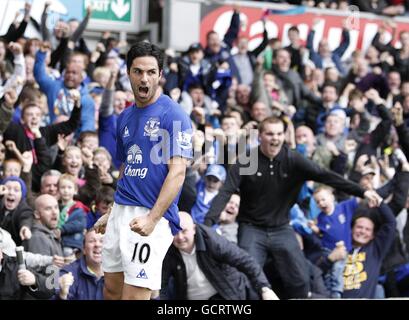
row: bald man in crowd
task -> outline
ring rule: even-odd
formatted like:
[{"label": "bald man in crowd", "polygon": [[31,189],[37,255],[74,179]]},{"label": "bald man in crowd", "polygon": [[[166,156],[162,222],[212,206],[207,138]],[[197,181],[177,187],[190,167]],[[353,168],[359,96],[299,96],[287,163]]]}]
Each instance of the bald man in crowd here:
[{"label": "bald man in crowd", "polygon": [[164,260],[162,276],[163,288],[161,292],[161,298],[181,300],[240,300],[251,299],[278,300],[276,294],[270,289],[270,285],[262,269],[254,259],[245,251],[218,234],[212,228],[199,224],[194,224],[191,215],[185,212],[179,212],[181,231],[174,236],[173,244],[170,248]]},{"label": "bald man in crowd", "polygon": [[63,256],[62,251],[61,242],[54,232],[56,230],[60,211],[57,200],[52,196],[48,194],[43,194],[38,197],[35,202],[35,209],[34,214],[35,218],[35,222],[32,229],[32,237],[27,243],[26,250],[35,253],[53,256],[54,255]]}]

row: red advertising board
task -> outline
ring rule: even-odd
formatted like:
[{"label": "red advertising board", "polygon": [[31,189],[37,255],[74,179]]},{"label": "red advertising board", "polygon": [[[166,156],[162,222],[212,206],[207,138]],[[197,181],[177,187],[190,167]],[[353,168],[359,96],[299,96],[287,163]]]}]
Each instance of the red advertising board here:
[{"label": "red advertising board", "polygon": [[[318,18],[322,19],[319,31],[316,33],[315,46],[317,46],[320,39],[324,37],[328,39],[332,49],[336,48],[341,40],[342,26],[343,20],[348,19],[351,25],[351,43],[344,57],[349,56],[354,50],[359,49],[365,50],[370,44],[384,18],[358,12],[347,12],[343,15],[337,11],[325,10],[320,13],[316,10],[312,12],[289,15],[274,14],[266,16],[266,27],[270,38],[276,37],[283,41],[284,46],[288,44],[287,31],[293,24],[299,27],[302,40],[306,39],[314,20]],[[200,35],[200,42],[205,45],[207,32],[214,29],[222,37],[228,28],[233,11],[232,6],[226,5],[202,5],[202,13]],[[240,17],[242,24],[240,35],[247,36],[250,40],[249,45],[251,49],[255,48],[261,41],[263,29],[263,25],[261,20],[264,10],[260,8],[240,7]],[[407,22],[397,22],[397,35],[403,30],[409,31],[409,18]],[[398,41],[398,36],[395,36],[395,42]],[[399,42],[395,44],[399,47]]]}]

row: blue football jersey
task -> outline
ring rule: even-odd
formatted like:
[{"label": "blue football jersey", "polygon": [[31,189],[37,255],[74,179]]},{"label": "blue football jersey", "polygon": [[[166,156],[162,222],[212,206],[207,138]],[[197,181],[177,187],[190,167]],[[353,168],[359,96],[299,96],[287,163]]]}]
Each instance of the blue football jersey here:
[{"label": "blue football jersey", "polygon": [[[124,164],[124,170],[122,178],[118,181],[114,199],[116,203],[123,205],[142,206],[151,209],[158,198],[160,191],[168,173],[168,160],[176,156],[192,159],[192,129],[191,120],[179,105],[165,95],[161,95],[156,102],[143,108],[139,108],[134,105],[124,110],[118,118],[117,127],[117,149],[116,156],[117,160]],[[170,222],[173,235],[180,230],[177,204],[181,191],[163,216]]]}]

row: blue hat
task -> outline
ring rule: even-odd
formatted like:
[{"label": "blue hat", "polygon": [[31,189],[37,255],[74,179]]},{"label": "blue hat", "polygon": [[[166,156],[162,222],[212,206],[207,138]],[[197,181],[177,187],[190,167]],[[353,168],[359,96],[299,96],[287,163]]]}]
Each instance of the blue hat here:
[{"label": "blue hat", "polygon": [[103,93],[105,89],[102,87],[95,87],[91,89],[90,92],[92,94],[103,94]]},{"label": "blue hat", "polygon": [[205,176],[213,176],[224,182],[226,178],[226,171],[224,167],[221,165],[213,164],[208,166]]},{"label": "blue hat", "polygon": [[88,90],[90,94],[102,94],[103,94],[103,93],[105,89],[106,88],[102,87],[97,83],[91,83],[90,85],[89,83]]},{"label": "blue hat", "polygon": [[15,181],[20,183],[21,187],[22,194],[22,198],[23,200],[26,196],[27,192],[27,188],[25,182],[20,178],[16,176],[12,176],[5,178],[2,181],[3,186],[5,184],[9,181]]},{"label": "blue hat", "polygon": [[334,107],[334,108],[328,111],[324,116],[324,120],[326,120],[327,117],[331,115],[337,116],[345,120],[347,116],[346,111],[340,107]]},{"label": "blue hat", "polygon": [[200,51],[198,50],[204,51],[202,45],[199,43],[194,43],[190,45],[188,49],[188,53],[192,52],[193,51]]}]

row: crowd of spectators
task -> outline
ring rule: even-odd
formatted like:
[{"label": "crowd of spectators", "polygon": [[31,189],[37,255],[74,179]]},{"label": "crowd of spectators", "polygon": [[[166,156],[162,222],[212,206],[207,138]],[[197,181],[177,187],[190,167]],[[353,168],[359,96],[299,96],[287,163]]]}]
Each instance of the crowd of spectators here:
[{"label": "crowd of spectators", "polygon": [[[342,24],[342,39],[337,49],[330,51],[328,39],[321,39],[316,50],[313,44],[319,20],[314,21],[306,42],[302,41],[296,24],[288,30],[290,45],[284,48],[279,38],[269,39],[265,29],[260,46],[250,51],[248,38],[240,35],[239,7],[235,7],[228,30],[222,39],[215,31],[208,32],[205,44],[193,43],[182,53],[167,48],[160,90],[181,105],[192,121],[194,158],[188,167],[179,202],[185,227],[176,237],[165,261],[163,273],[165,288],[151,298],[216,299],[256,299],[271,295],[270,286],[280,298],[368,298],[407,297],[409,293],[409,195],[409,31],[396,32],[393,22],[382,24],[367,51],[355,50],[350,58],[343,57],[350,43],[348,24]],[[30,20],[30,4],[26,2],[23,20],[15,19],[0,42],[0,299],[102,299],[103,275],[101,267],[103,236],[92,230],[96,221],[110,210],[119,174],[119,163],[116,157],[116,120],[123,110],[133,105],[133,92],[127,75],[126,52],[131,45],[104,32],[94,49],[90,47],[83,35],[92,12],[89,7],[83,20],[58,21],[52,30],[47,30],[47,2],[39,28],[42,38],[28,38],[23,35]],[[295,166],[293,172],[285,171],[283,156],[264,158],[266,169],[239,181],[237,162],[240,155],[269,141],[266,135],[280,127],[277,119],[283,123],[285,147],[292,155],[289,166]],[[407,1],[287,1],[296,4],[333,8],[355,4],[362,10],[391,16],[405,15]],[[261,239],[253,202],[274,217],[267,225],[266,238]],[[268,173],[282,177],[301,172],[294,185],[286,185],[290,193],[275,192],[280,186]],[[24,246],[25,269],[18,265],[15,246]],[[378,208],[368,204],[367,191],[384,199]],[[274,239],[254,255],[251,242],[267,241],[270,236]],[[275,216],[275,204],[281,202],[291,209],[283,216]],[[309,283],[301,289],[290,279],[298,276]],[[302,265],[303,275],[292,274],[292,263]],[[282,250],[291,241],[293,254],[286,257]],[[296,164],[313,162],[315,166],[303,171]],[[282,226],[292,226],[277,238],[273,237]],[[386,41],[386,31],[390,31],[394,39]],[[288,184],[292,177],[279,183]],[[261,134],[252,135],[258,127]],[[50,277],[56,279],[50,288]],[[394,47],[395,39],[402,45]]]},{"label": "crowd of spectators", "polygon": [[391,16],[389,17],[407,15],[409,8],[409,2],[406,0],[377,0],[373,1],[357,0],[290,0],[286,1],[274,0],[253,0],[257,1],[275,3],[287,3],[293,5],[303,5],[309,7],[315,7],[323,9],[327,9],[348,10],[348,7],[352,6],[356,6],[360,11],[372,13],[378,15]]}]

